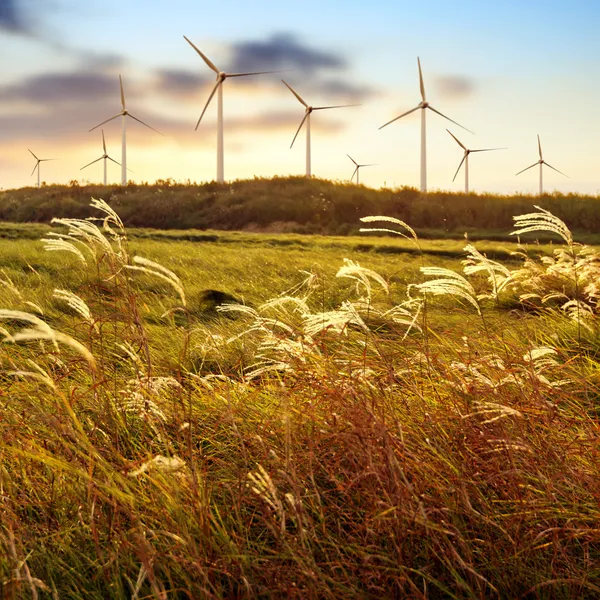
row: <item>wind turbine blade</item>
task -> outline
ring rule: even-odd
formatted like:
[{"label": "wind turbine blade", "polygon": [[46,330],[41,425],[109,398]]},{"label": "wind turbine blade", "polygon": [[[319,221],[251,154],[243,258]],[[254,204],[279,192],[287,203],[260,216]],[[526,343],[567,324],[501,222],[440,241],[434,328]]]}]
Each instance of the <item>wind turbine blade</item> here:
[{"label": "wind turbine blade", "polygon": [[303,125],[310,113],[307,111],[304,116],[297,130],[292,142],[290,146],[290,150],[292,148],[297,137]]},{"label": "wind turbine blade", "polygon": [[195,130],[197,130],[204,115],[208,107],[218,88],[223,83],[222,80],[218,80],[216,84],[210,94],[202,112],[198,120]]},{"label": "wind turbine blade", "polygon": [[[120,166],[122,166],[120,165],[122,164],[117,161],[113,159],[109,156],[106,157],[106,158],[116,164]],[[128,170],[130,170],[129,168]]]},{"label": "wind turbine blade", "polygon": [[357,164],[356,162],[348,153],[347,155],[349,159],[350,157],[350,159],[354,164],[358,166],[358,162]]},{"label": "wind turbine blade", "polygon": [[133,119],[142,124],[153,131],[159,134],[160,135],[164,135],[159,131],[155,129],[140,119],[136,117],[130,113],[128,113],[128,116]]},{"label": "wind turbine blade", "polygon": [[295,92],[291,86],[282,79],[281,81],[282,81],[300,102],[303,105],[308,108],[308,104],[300,97],[298,93]]},{"label": "wind turbine blade", "polygon": [[539,156],[541,160],[543,159],[541,145],[540,137],[538,133],[537,137],[538,141]]},{"label": "wind turbine blade", "polygon": [[351,177],[351,182],[352,180],[358,171],[359,169],[359,165],[357,165]]},{"label": "wind turbine blade", "polygon": [[80,168],[80,170],[82,170],[101,160],[105,157],[103,156],[91,162]]},{"label": "wind turbine blade", "polygon": [[29,149],[28,150],[36,160],[39,160],[37,156]]},{"label": "wind turbine blade", "polygon": [[444,118],[464,129],[469,132],[473,134],[474,134],[474,132],[461,125],[457,122],[451,119],[430,105],[426,107],[438,114]]},{"label": "wind turbine blade", "polygon": [[104,133],[102,128],[101,133],[102,131],[102,136],[103,146],[104,154],[108,153],[107,152],[106,146]]},{"label": "wind turbine blade", "polygon": [[505,147],[501,147],[503,148],[494,148],[480,149],[472,150],[469,152],[476,152],[493,151],[507,149],[509,149]]},{"label": "wind turbine blade", "polygon": [[265,74],[279,73],[282,71],[260,71],[262,72],[258,72],[236,73],[227,73],[227,77],[239,77],[256,75]]},{"label": "wind turbine blade", "polygon": [[448,133],[452,136],[459,145],[460,146],[466,151],[468,150],[458,139],[454,134],[447,129]]},{"label": "wind turbine blade", "polygon": [[184,39],[192,46],[201,57],[207,65],[211,69],[216,73],[219,74],[220,72],[218,68],[212,63],[208,57],[203,54],[184,34]]},{"label": "wind turbine blade", "polygon": [[91,129],[89,130],[90,132],[115,119],[122,116],[122,113],[120,113],[110,118],[95,126]]},{"label": "wind turbine blade", "polygon": [[467,156],[467,153],[466,150],[461,161],[457,169],[452,181],[454,182]]},{"label": "wind turbine blade", "polygon": [[342,105],[328,106],[318,107],[314,107],[313,110],[318,110],[331,109],[347,107],[359,106],[361,104],[351,104],[349,105]]},{"label": "wind turbine blade", "polygon": [[515,176],[516,176],[540,164],[540,162],[538,161],[532,165],[518,172]]},{"label": "wind turbine blade", "polygon": [[383,129],[383,128],[397,120],[398,120],[411,113],[421,108],[420,104],[419,106],[416,107],[406,112],[382,125],[379,129]]},{"label": "wind turbine blade", "polygon": [[559,173],[563,175],[564,176],[569,178],[569,176],[568,176],[554,167],[552,166],[548,163],[544,161],[543,164],[549,167]]},{"label": "wind turbine blade", "polygon": [[125,97],[124,92],[122,78],[120,74],[119,76],[120,86],[120,90],[122,106],[122,107],[124,111],[126,107],[125,102]]},{"label": "wind turbine blade", "polygon": [[32,177],[38,167],[40,163],[39,158],[38,161],[34,167],[32,171],[31,175]]},{"label": "wind turbine blade", "polygon": [[377,165],[379,164],[377,163],[373,163],[369,164],[360,164],[359,167],[378,166]]},{"label": "wind turbine blade", "polygon": [[424,102],[426,101],[424,84],[423,79],[421,66],[420,62],[420,58],[418,57],[419,78],[420,80],[420,89],[422,97],[422,99]]}]

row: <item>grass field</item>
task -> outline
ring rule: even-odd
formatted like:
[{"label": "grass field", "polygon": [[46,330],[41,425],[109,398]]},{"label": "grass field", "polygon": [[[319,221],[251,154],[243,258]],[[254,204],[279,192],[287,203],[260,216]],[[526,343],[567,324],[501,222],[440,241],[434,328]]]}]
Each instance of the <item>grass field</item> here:
[{"label": "grass field", "polygon": [[0,588],[3,598],[278,598],[595,598],[600,594],[600,431],[597,303],[600,257],[593,247],[578,247],[560,221],[544,213],[520,224],[563,242],[522,248],[507,242],[478,242],[465,265],[467,240],[415,240],[399,223],[383,223],[409,237],[333,237],[179,230],[121,230],[117,216],[100,204],[111,230],[96,229],[90,222],[0,227],[0,439]]}]

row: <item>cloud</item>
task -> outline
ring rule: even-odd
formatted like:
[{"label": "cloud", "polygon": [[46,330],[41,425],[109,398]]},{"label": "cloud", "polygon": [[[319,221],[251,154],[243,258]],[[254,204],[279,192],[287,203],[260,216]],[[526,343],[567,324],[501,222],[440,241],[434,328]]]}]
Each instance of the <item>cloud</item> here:
[{"label": "cloud", "polygon": [[439,76],[434,79],[434,84],[440,94],[452,98],[464,98],[471,95],[475,90],[476,86],[474,80],[463,76]]},{"label": "cloud", "polygon": [[160,69],[156,71],[157,80],[156,85],[157,90],[163,93],[182,99],[189,99],[193,98],[197,100],[199,91],[210,82],[214,85],[214,78],[209,75],[207,76],[200,75],[195,72],[179,69]]},{"label": "cloud", "polygon": [[24,32],[27,30],[24,23],[24,18],[18,5],[19,3],[14,0],[0,0],[0,29],[3,29],[15,32]]},{"label": "cloud", "polygon": [[87,71],[74,71],[70,73],[55,73],[33,76],[19,83],[7,86],[0,86],[0,100],[40,103],[69,104],[92,100],[96,101],[105,99],[116,94],[118,90],[115,76],[102,73],[91,73]]},{"label": "cloud", "polygon": [[340,55],[332,52],[314,49],[302,44],[294,35],[287,33],[276,33],[264,41],[246,41],[233,44],[231,48],[232,55],[229,68],[233,72],[241,72],[267,70],[294,69],[301,71],[304,75],[313,74],[324,69],[346,69],[347,61]]}]

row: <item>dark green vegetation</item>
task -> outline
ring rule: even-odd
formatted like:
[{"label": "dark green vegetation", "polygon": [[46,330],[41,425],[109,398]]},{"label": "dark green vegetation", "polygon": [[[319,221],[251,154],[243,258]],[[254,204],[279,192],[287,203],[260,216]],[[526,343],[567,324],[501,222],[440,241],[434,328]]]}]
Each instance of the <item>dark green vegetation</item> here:
[{"label": "dark green vegetation", "polygon": [[130,184],[126,187],[93,185],[49,186],[41,188],[25,188],[0,192],[0,221],[21,222],[48,222],[55,216],[86,218],[90,196],[102,198],[118,211],[127,227],[142,227],[162,229],[191,229],[254,230],[262,231],[343,235],[358,232],[360,216],[383,215],[396,217],[410,224],[423,237],[459,237],[468,231],[472,239],[504,239],[512,226],[512,216],[530,211],[533,204],[537,204],[569,223],[580,240],[592,243],[600,241],[596,236],[600,230],[600,201],[598,197],[555,194],[540,197],[434,192],[423,195],[413,188],[387,189],[377,190],[352,184],[297,177],[238,181],[226,184],[209,183],[197,186],[164,181],[151,185]]},{"label": "dark green vegetation", "polygon": [[[423,254],[409,239],[261,235],[249,233],[191,232],[197,241],[185,241],[185,231],[138,231],[128,241],[116,215],[99,203],[112,233],[83,220],[57,226],[2,227],[11,239],[0,240],[0,542],[1,598],[363,598],[597,598],[600,593],[600,377],[598,312],[600,257],[595,249],[577,246],[557,220],[543,213],[534,219],[536,235],[549,228],[561,245],[531,247],[505,261],[515,247],[500,242],[476,244],[489,258],[457,241],[420,241]],[[65,235],[44,251],[33,233]],[[223,299],[244,304],[216,307]]]}]

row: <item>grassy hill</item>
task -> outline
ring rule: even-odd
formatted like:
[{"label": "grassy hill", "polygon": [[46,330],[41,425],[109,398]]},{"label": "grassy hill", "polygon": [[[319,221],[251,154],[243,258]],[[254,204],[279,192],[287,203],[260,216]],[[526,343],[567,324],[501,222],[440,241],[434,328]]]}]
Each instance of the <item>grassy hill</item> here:
[{"label": "grassy hill", "polygon": [[40,189],[30,187],[0,192],[0,221],[48,223],[54,216],[80,218],[88,216],[90,196],[104,199],[119,213],[126,226],[162,229],[200,229],[239,230],[344,235],[356,233],[360,226],[359,217],[370,215],[386,215],[404,220],[417,230],[421,237],[460,237],[467,231],[473,239],[482,237],[503,239],[512,229],[512,215],[530,212],[536,203],[563,219],[581,241],[598,242],[593,235],[600,230],[600,198],[596,196],[546,194],[541,197],[528,195],[503,196],[488,194],[465,194],[440,191],[422,194],[414,188],[376,189],[345,183],[299,177],[243,180],[222,184],[213,182],[200,185],[184,184],[160,180],[154,184],[129,184],[125,187],[96,185],[45,186]]}]

